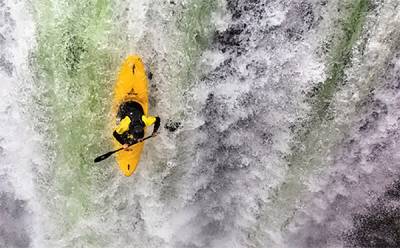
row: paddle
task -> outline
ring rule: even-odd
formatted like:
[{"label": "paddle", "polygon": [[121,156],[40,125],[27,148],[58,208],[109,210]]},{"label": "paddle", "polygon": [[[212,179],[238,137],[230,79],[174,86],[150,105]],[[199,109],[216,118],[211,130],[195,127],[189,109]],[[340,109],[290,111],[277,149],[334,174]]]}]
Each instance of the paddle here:
[{"label": "paddle", "polygon": [[[116,150],[112,151],[111,151],[107,153],[102,155],[95,158],[94,161],[96,163],[101,161],[104,160],[109,157],[113,154],[125,148],[123,148],[123,147]],[[129,147],[140,142],[144,142],[143,141],[152,137],[154,136],[149,136],[145,138],[138,142],[133,143],[128,146]]]}]

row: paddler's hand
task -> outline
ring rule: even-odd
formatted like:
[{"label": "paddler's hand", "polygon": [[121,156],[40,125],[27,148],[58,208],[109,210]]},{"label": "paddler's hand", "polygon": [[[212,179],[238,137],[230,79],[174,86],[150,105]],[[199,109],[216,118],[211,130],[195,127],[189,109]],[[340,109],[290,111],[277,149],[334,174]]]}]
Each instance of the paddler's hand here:
[{"label": "paddler's hand", "polygon": [[160,133],[156,132],[153,132],[151,136],[154,137],[155,137]]},{"label": "paddler's hand", "polygon": [[125,151],[129,146],[128,144],[124,144],[122,147],[124,148]]}]

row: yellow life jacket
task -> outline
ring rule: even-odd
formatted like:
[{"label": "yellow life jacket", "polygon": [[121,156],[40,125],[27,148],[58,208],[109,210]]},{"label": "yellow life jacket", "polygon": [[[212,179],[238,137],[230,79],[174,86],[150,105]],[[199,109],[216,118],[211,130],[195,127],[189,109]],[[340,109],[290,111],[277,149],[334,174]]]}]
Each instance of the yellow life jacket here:
[{"label": "yellow life jacket", "polygon": [[142,118],[141,118],[145,125],[145,126],[149,126],[155,123],[156,119],[156,117],[152,116],[145,117],[147,116],[143,115],[142,114]]},{"label": "yellow life jacket", "polygon": [[[116,128],[116,132],[119,134],[123,134],[125,132],[129,130],[129,126],[131,122],[131,119],[127,116],[122,120],[121,120],[119,124]],[[142,116],[141,118],[145,126],[149,126],[155,123],[156,119],[156,117],[152,116],[145,117],[147,116],[143,115]]]},{"label": "yellow life jacket", "polygon": [[121,120],[118,126],[117,126],[115,131],[119,134],[123,134],[125,132],[129,130],[129,126],[131,122],[131,119],[127,116],[122,120]]}]

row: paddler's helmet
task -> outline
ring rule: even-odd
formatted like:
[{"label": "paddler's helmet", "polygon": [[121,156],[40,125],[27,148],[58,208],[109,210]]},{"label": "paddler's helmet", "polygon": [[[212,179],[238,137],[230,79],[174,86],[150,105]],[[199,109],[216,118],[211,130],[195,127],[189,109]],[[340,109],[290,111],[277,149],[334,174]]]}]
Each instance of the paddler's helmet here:
[{"label": "paddler's helmet", "polygon": [[133,125],[132,130],[131,130],[133,134],[135,137],[136,138],[141,138],[142,135],[144,131],[144,128],[139,124],[135,124],[137,125]]}]

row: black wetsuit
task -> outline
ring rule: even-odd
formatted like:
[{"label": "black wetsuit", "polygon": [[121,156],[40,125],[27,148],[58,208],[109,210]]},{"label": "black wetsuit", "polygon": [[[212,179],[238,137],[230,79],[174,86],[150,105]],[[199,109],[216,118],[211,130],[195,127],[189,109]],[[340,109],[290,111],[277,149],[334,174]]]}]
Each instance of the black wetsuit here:
[{"label": "black wetsuit", "polygon": [[[141,120],[144,113],[142,106],[138,103],[133,101],[124,102],[120,107],[118,112],[118,116],[121,120],[127,116],[132,120],[129,126],[129,130],[119,135],[115,130],[113,133],[113,135],[120,144],[128,144],[130,145],[136,143],[136,140],[144,137],[144,131],[145,123]],[[159,128],[160,124],[160,118],[157,116],[154,125],[153,133],[157,132]]]}]

